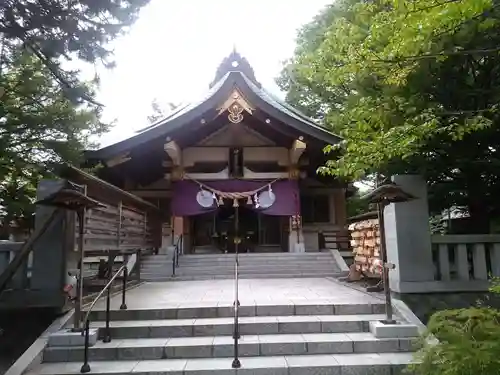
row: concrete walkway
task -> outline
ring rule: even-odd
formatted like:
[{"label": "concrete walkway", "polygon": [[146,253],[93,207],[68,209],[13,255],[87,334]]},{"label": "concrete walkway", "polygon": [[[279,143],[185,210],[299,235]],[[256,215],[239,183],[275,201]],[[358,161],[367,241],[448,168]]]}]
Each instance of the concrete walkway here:
[{"label": "concrete walkway", "polygon": [[[300,279],[247,279],[239,281],[239,299],[242,306],[261,305],[287,305],[294,304],[298,305],[319,303],[324,304],[381,304],[380,299],[357,290],[347,287],[327,278],[319,278],[311,279],[304,278]],[[134,310],[147,309],[174,308],[193,305],[200,306],[230,305],[234,300],[234,280],[211,280],[205,281],[159,282],[145,283],[127,292],[127,307]],[[113,310],[118,310],[121,303],[121,295],[116,295],[111,301]],[[95,310],[105,310],[105,298],[96,305]]]}]

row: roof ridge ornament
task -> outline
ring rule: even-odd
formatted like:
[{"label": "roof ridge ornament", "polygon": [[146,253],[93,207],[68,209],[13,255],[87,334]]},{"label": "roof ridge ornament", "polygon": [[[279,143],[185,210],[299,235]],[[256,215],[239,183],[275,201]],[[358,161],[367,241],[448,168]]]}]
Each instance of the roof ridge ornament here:
[{"label": "roof ridge ornament", "polygon": [[255,74],[253,69],[246,58],[242,57],[236,50],[236,46],[233,46],[233,50],[230,55],[223,59],[221,63],[217,69],[215,77],[209,87],[211,88],[224,77],[227,73],[237,71],[242,73],[251,81],[260,88],[261,84],[256,80]]},{"label": "roof ridge ornament", "polygon": [[218,115],[220,115],[226,111],[229,111],[228,118],[231,123],[239,123],[243,121],[243,112],[246,112],[252,115],[254,108],[250,105],[237,88],[234,88],[227,100],[218,108]]}]

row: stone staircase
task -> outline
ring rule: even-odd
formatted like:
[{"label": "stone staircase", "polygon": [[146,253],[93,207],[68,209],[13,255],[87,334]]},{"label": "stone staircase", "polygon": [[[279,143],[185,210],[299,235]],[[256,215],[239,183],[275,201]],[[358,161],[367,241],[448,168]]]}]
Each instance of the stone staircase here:
[{"label": "stone staircase", "polygon": [[[236,370],[231,367],[234,350],[232,334],[234,328],[233,307],[228,303],[196,303],[175,308],[115,310],[111,312],[111,326],[112,340],[109,344],[99,341],[90,350],[91,374],[109,374],[230,375],[242,374],[249,375],[378,375],[399,375],[407,364],[412,361],[412,339],[376,339],[369,331],[369,321],[382,319],[383,303],[373,303],[317,301],[312,303],[305,300],[298,303],[242,304],[240,323],[241,338],[239,347],[241,368]],[[43,364],[33,370],[29,375],[60,375],[79,374],[83,357],[83,348],[48,346],[43,353]],[[105,311],[92,312],[92,326],[100,328],[100,336],[105,323]]]},{"label": "stone staircase", "polygon": [[[296,278],[319,277],[331,277],[343,275],[332,254],[328,252],[295,253],[247,253],[239,254],[239,270],[240,278],[269,278]],[[191,280],[220,279],[234,279],[235,254],[204,254],[202,255],[185,255],[180,257],[179,266],[176,270],[176,276],[172,279],[172,255],[152,255],[147,257],[142,261],[141,278],[146,281]]]}]

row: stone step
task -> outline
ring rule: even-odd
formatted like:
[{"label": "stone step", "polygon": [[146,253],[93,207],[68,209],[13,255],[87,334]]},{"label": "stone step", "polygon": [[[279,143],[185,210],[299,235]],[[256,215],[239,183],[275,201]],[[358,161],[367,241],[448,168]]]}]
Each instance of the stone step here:
[{"label": "stone step", "polygon": [[[148,277],[141,274],[141,278],[145,281],[152,282],[179,281],[197,281],[206,280],[229,279],[234,279],[234,274],[221,275],[183,276],[178,276],[172,277],[171,272],[167,272],[163,275],[151,274]],[[291,278],[313,278],[336,277],[346,276],[344,272],[337,273],[331,272],[325,273],[310,272],[306,273],[271,274],[244,274],[239,276],[240,279],[268,279]]]},{"label": "stone step", "polygon": [[[239,264],[243,266],[246,265],[276,265],[287,264],[291,265],[310,264],[320,264],[324,262],[335,263],[335,261],[332,256],[319,260],[314,259],[314,260],[309,259],[297,260],[257,260],[253,261],[245,260],[239,260]],[[199,266],[222,265],[235,265],[235,259],[224,261],[187,261],[181,258],[180,257],[179,264],[183,266]],[[165,265],[172,264],[172,259],[168,260],[162,261],[149,260],[142,262],[142,265]]]},{"label": "stone step", "polygon": [[[251,266],[270,265],[277,266],[286,264],[292,266],[299,266],[303,264],[313,265],[316,264],[321,264],[327,262],[327,263],[336,264],[335,260],[331,257],[326,258],[318,260],[314,259],[315,260],[308,259],[293,261],[269,260],[270,261],[261,260],[253,262],[246,261],[240,260],[239,263],[240,266]],[[229,261],[204,261],[202,262],[186,261],[180,258],[179,263],[182,267],[219,266],[233,266],[235,262],[234,259]],[[165,261],[160,261],[150,260],[142,262],[142,266],[159,266],[172,265],[172,259]]]},{"label": "stone step", "polygon": [[[315,251],[313,252],[294,253],[286,252],[280,252],[258,253],[242,253],[238,254],[242,257],[255,258],[265,258],[280,257],[284,258],[301,257],[308,257],[321,256],[327,254],[319,251]],[[235,253],[229,253],[225,254],[184,254],[183,256],[186,258],[198,259],[205,258],[212,258],[217,257],[221,258],[226,257],[234,257]]]},{"label": "stone step", "polygon": [[[349,319],[341,315],[319,316],[283,316],[279,317],[273,316],[241,317],[239,321],[241,335],[287,334],[292,333],[336,333],[359,332],[368,331],[369,321],[384,319],[382,315],[372,315],[358,316],[358,319]],[[206,318],[202,319],[182,319],[131,321],[110,321],[111,336],[115,339],[182,337],[223,336],[232,335],[234,324],[234,318]],[[105,322],[101,321],[91,322],[91,328],[105,328]]]},{"label": "stone step", "polygon": [[[415,340],[410,338],[392,339],[377,339],[370,333],[361,332],[357,333],[347,333],[295,334],[241,336],[238,345],[240,357],[261,356],[292,355],[304,355],[362,353],[408,352],[414,348]],[[177,359],[225,357],[233,357],[234,349],[234,340],[232,336],[205,336],[207,337],[158,338],[114,340],[109,343],[99,342],[89,350],[89,357],[91,361],[135,360]],[[72,362],[82,360],[84,353],[83,347],[49,347],[43,353],[43,362]]]},{"label": "stone step", "polygon": [[[330,255],[326,252],[313,251],[315,252],[291,253],[264,253],[242,252],[238,254],[242,259],[246,259],[250,260],[255,259],[304,259],[311,258],[315,259]],[[218,254],[202,254],[198,255],[194,254],[187,254],[181,255],[186,259],[221,259],[234,258],[236,253],[220,253]]]},{"label": "stone step", "polygon": [[[91,362],[91,375],[163,374],[170,375],[234,375],[238,374],[253,375],[309,375],[313,374],[330,375],[401,375],[406,366],[414,361],[412,353],[396,353],[339,354],[331,355],[308,355],[241,357],[241,369],[236,370],[231,367],[232,358],[167,359],[160,360],[130,361],[113,361]],[[67,363],[49,363],[40,365],[26,375],[75,375],[80,373],[82,363],[80,361]]]},{"label": "stone step", "polygon": [[[339,272],[340,270],[337,265],[326,264],[324,265],[307,266],[297,267],[288,267],[285,265],[280,266],[240,267],[238,269],[240,274],[264,274],[299,273],[332,272]],[[198,275],[201,274],[210,274],[215,275],[224,273],[229,274],[234,274],[235,270],[234,265],[224,267],[184,267],[182,266],[176,267],[176,274]],[[142,274],[152,273],[153,274],[170,274],[172,271],[172,265],[162,267],[145,267],[141,268]]]},{"label": "stone step", "polygon": [[[309,264],[318,264],[326,262],[333,263],[335,264],[335,260],[330,256],[323,259],[313,259],[281,260],[277,259],[248,261],[250,260],[239,260],[239,265],[275,265],[288,264],[292,265]],[[234,265],[235,261],[234,259],[221,261],[214,260],[198,261],[186,261],[185,259],[179,258],[179,264],[183,266],[200,266],[223,265]],[[142,265],[171,265],[173,261],[172,259],[167,259],[165,260],[146,260],[142,262]]]},{"label": "stone step", "polygon": [[[239,315],[243,317],[292,317],[297,316],[298,321],[316,321],[321,315],[334,316],[339,320],[344,322],[359,321],[367,321],[377,319],[382,319],[385,306],[383,303],[371,304],[353,302],[342,304],[338,303],[334,304],[323,301],[305,301],[301,303],[262,304],[249,303],[243,300],[240,304]],[[157,319],[161,320],[168,319],[199,319],[229,318],[235,316],[232,302],[227,302],[216,305],[208,304],[204,306],[199,303],[195,306],[187,304],[169,308],[147,309],[110,310],[111,321],[142,320],[152,321]],[[94,309],[91,313],[90,317],[92,321],[96,320],[105,321],[107,311]]]}]

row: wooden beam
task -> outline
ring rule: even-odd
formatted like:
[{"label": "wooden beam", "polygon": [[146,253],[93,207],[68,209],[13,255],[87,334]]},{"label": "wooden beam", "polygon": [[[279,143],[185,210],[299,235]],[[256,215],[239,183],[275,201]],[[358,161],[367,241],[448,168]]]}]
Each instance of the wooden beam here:
[{"label": "wooden beam", "polygon": [[302,140],[298,139],[293,142],[293,143],[292,147],[289,152],[290,152],[290,165],[294,165],[298,164],[298,162],[301,156],[305,151],[307,146]]},{"label": "wooden beam", "polygon": [[164,145],[164,149],[172,160],[174,165],[179,166],[183,165],[182,164],[182,152],[180,148],[176,142],[174,141],[170,141]]},{"label": "wooden beam", "polygon": [[109,159],[105,161],[105,165],[110,168],[124,163],[132,159],[131,158],[129,155],[129,153],[125,153],[117,156],[113,158]]}]

